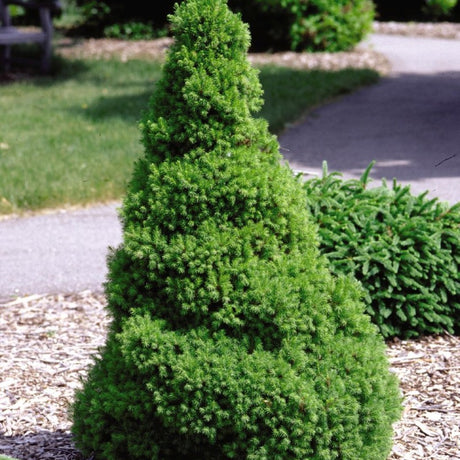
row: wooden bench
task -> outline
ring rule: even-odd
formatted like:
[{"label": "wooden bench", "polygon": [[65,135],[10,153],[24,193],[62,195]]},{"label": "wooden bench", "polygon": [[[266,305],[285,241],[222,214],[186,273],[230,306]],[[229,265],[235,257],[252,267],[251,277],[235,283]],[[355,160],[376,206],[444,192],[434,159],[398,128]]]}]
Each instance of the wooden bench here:
[{"label": "wooden bench", "polygon": [[[52,13],[60,10],[60,6],[57,1],[49,0],[0,0],[0,66],[5,71],[9,71],[12,59],[11,52],[11,45],[30,43],[35,43],[41,46],[41,57],[38,63],[41,71],[47,73],[50,69],[52,50],[53,27],[52,22]],[[20,29],[13,26],[11,16],[8,5],[15,5],[23,7],[25,9],[34,9],[38,14],[37,21],[39,24],[38,30]]]}]

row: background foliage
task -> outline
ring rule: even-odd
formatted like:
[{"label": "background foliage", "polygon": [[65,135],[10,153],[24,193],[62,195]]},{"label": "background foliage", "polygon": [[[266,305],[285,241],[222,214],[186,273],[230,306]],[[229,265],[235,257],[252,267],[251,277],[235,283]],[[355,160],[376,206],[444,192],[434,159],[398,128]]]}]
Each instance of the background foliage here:
[{"label": "background foliage", "polygon": [[[252,36],[252,46],[255,50],[282,49],[336,50],[349,48],[361,40],[369,30],[375,12],[376,19],[383,21],[436,21],[443,20],[460,21],[460,5],[457,0],[407,0],[403,2],[396,0],[360,0],[356,1],[344,0],[310,0],[306,2],[301,0],[229,0],[229,6],[235,11],[241,12],[245,22],[249,23]],[[153,9],[151,3],[138,0],[127,2],[123,0],[61,0],[64,7],[64,19],[60,23],[77,34],[102,35],[131,39],[156,37],[168,34],[167,14],[172,13],[175,0],[156,0]]]},{"label": "background foliage", "polygon": [[[243,19],[249,23],[256,44],[263,43],[263,47],[288,48],[295,50],[320,51],[341,51],[350,49],[359,42],[370,31],[374,14],[373,3],[368,0],[311,0],[307,1],[299,0],[255,0],[253,6],[242,0],[230,0],[229,4],[234,10],[241,11]],[[263,25],[265,21],[259,17],[261,12],[265,13],[271,20],[268,27]],[[255,24],[259,24],[257,30]]]},{"label": "background foliage", "polygon": [[[370,0],[310,0],[306,2],[301,0],[228,0],[231,10],[240,12],[244,21],[250,25],[253,50],[286,49],[317,51],[336,51],[349,49],[359,42],[370,29],[374,13],[373,4]],[[153,11],[151,4],[137,0],[127,3],[120,0],[106,0],[99,2],[92,0],[76,0],[82,14],[82,18],[76,31],[92,34],[116,36],[132,38],[139,37],[141,32],[146,38],[167,34],[167,15],[173,11],[174,0],[156,0]]]}]

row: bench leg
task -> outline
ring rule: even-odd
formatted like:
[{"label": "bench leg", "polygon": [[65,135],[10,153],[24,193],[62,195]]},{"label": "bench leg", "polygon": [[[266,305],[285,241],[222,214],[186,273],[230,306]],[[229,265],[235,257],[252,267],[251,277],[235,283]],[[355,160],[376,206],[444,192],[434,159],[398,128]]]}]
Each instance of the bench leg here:
[{"label": "bench leg", "polygon": [[2,46],[1,45],[0,61],[1,67],[5,72],[9,72],[10,68],[11,56],[11,46],[6,45]]},{"label": "bench leg", "polygon": [[41,72],[46,73],[48,73],[50,69],[52,54],[52,48],[51,41],[47,42],[42,45],[42,56],[40,66]]},{"label": "bench leg", "polygon": [[46,37],[45,41],[42,45],[42,57],[40,66],[43,73],[48,73],[50,69],[51,62],[52,56],[52,47],[53,27],[50,12],[48,8],[42,7],[39,11],[41,27],[45,33]]}]

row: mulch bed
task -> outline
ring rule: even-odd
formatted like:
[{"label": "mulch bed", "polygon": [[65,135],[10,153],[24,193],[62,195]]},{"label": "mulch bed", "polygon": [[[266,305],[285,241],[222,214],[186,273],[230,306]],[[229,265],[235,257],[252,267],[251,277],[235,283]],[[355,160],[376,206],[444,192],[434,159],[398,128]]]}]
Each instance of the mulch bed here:
[{"label": "mulch bed", "polygon": [[[73,295],[32,296],[18,299],[0,306],[0,453],[22,459],[87,460],[75,449],[70,432],[71,423],[68,412],[75,391],[80,385],[99,347],[104,344],[108,322],[104,295],[84,292]],[[424,459],[445,460],[460,459],[460,337],[446,335],[403,341],[396,340],[388,344],[388,354],[392,371],[399,375],[404,402],[404,413],[401,421],[395,424],[394,445],[389,460],[419,460]]]},{"label": "mulch bed", "polygon": [[392,21],[386,22],[375,21],[373,25],[373,33],[409,36],[416,36],[428,38],[455,39],[460,39],[460,23],[439,22],[433,23],[427,22],[423,23],[411,22],[396,22]]},{"label": "mulch bed", "polygon": [[[270,53],[249,53],[249,61],[254,64],[261,65],[269,65],[273,64],[305,70],[317,69],[334,71],[349,68],[363,69],[368,68],[373,69],[383,74],[389,73],[390,67],[388,60],[381,54],[370,49],[358,48],[352,51],[333,53],[328,52],[310,53],[299,53],[290,51]],[[163,60],[169,47],[173,42],[173,38],[163,38],[152,40],[143,40],[131,41],[101,38],[85,40],[63,39],[57,42],[56,51],[59,55],[70,58],[108,59],[113,58],[126,62],[132,59],[142,59]]]}]

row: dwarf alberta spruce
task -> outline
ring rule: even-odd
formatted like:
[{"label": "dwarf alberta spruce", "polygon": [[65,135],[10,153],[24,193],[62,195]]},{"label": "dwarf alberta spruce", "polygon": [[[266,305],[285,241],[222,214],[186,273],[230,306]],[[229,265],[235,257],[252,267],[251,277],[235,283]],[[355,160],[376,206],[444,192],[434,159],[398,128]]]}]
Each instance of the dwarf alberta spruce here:
[{"label": "dwarf alberta spruce", "polygon": [[180,5],[171,19],[176,39],[164,68],[164,73],[141,124],[146,155],[137,163],[122,212],[123,244],[110,256],[106,290],[112,322],[105,345],[75,399],[73,410],[73,431],[78,448],[97,459],[355,459],[385,459],[391,446],[392,424],[401,413],[397,381],[389,371],[383,342],[365,313],[357,283],[348,277],[333,278],[319,253],[316,227],[308,216],[302,185],[281,162],[276,139],[268,133],[267,124],[251,115],[262,105],[262,94],[256,71],[245,60],[250,38],[246,26],[227,7],[224,0],[189,0]]}]

